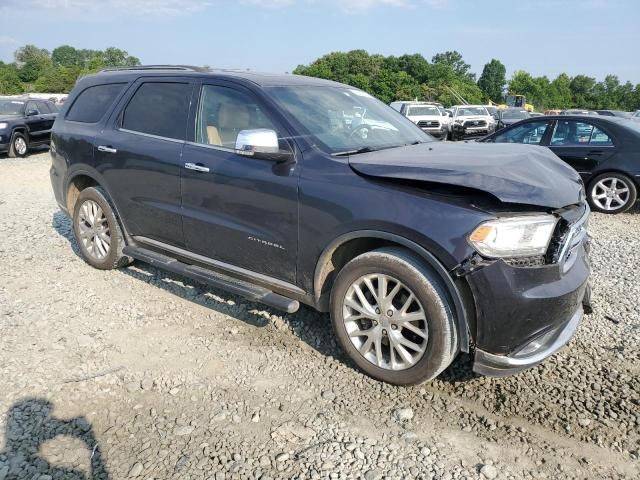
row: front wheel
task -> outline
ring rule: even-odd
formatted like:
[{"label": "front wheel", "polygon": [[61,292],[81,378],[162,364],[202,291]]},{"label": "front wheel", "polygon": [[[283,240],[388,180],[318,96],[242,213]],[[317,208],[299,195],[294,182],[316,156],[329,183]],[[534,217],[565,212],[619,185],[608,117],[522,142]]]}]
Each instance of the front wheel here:
[{"label": "front wheel", "polygon": [[624,212],[630,209],[635,203],[637,199],[637,191],[635,183],[626,175],[615,172],[609,172],[597,176],[589,183],[588,190],[588,200],[592,210],[603,213],[610,214],[615,214]]},{"label": "front wheel", "polygon": [[372,377],[392,384],[403,385],[414,384],[433,379],[451,364],[458,352],[458,335],[450,304],[441,281],[415,254],[400,248],[384,248],[360,255],[349,262],[339,273],[332,288],[331,299],[331,314],[333,326],[340,345],[357,366]]},{"label": "front wheel", "polygon": [[27,154],[28,150],[28,142],[26,136],[21,133],[17,132],[12,135],[11,143],[9,148],[8,155],[10,158],[23,157]]}]

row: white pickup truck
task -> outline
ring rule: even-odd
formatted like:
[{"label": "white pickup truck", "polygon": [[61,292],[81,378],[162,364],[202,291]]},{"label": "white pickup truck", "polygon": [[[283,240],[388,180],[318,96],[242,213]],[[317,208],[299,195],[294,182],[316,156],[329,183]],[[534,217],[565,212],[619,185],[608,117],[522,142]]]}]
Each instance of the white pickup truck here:
[{"label": "white pickup truck", "polygon": [[450,118],[438,104],[425,102],[393,102],[389,105],[398,111],[409,119],[424,131],[436,138],[442,140],[446,139],[449,129]]},{"label": "white pickup truck", "polygon": [[495,119],[487,110],[483,105],[458,105],[451,107],[452,117],[452,122],[450,126],[450,135],[452,140],[459,140],[468,138],[484,136],[494,132],[496,127],[496,123]]}]

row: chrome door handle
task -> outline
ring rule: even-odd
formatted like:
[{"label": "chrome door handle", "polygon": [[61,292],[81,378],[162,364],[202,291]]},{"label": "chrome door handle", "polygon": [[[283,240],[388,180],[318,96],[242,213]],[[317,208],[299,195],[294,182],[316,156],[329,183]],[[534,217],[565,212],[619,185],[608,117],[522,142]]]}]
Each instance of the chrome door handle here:
[{"label": "chrome door handle", "polygon": [[199,172],[207,173],[211,170],[209,168],[202,165],[197,164],[188,162],[189,163],[185,163],[185,168],[191,170]]},{"label": "chrome door handle", "polygon": [[101,145],[97,147],[97,149],[98,151],[108,153],[113,153],[113,154],[117,153],[117,149],[110,147]]}]

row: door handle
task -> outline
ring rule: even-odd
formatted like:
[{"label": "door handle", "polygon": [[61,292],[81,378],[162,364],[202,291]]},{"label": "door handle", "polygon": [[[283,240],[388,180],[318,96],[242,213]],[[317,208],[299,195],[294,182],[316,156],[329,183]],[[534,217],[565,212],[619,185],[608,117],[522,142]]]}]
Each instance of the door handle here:
[{"label": "door handle", "polygon": [[113,153],[113,154],[117,153],[117,149],[110,147],[101,145],[97,147],[97,149],[98,151],[108,153]]},{"label": "door handle", "polygon": [[211,170],[209,168],[201,164],[197,164],[189,162],[188,162],[184,164],[185,168],[191,170],[204,173],[207,173]]}]

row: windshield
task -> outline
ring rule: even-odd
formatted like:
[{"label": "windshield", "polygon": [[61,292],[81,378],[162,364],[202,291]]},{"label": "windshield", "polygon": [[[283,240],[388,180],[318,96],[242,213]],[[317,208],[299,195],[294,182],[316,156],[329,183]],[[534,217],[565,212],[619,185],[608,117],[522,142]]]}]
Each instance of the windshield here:
[{"label": "windshield", "polygon": [[529,113],[525,110],[511,110],[507,109],[509,110],[504,110],[502,113],[502,118],[505,119],[522,119],[529,118]]},{"label": "windshield", "polygon": [[441,115],[440,111],[437,107],[433,106],[414,106],[409,108],[407,115],[410,116],[439,116]]},{"label": "windshield", "polygon": [[272,96],[287,112],[291,114],[317,146],[325,152],[333,154],[364,150],[375,150],[432,141],[431,137],[406,118],[391,108],[363,91],[348,88],[319,86],[281,86],[268,89]]},{"label": "windshield", "polygon": [[21,101],[14,100],[8,99],[0,99],[0,115],[18,115],[22,114],[24,107],[25,102]]},{"label": "windshield", "polygon": [[459,108],[457,112],[457,116],[487,116],[488,114],[485,108],[483,107],[467,107],[463,108]]}]

